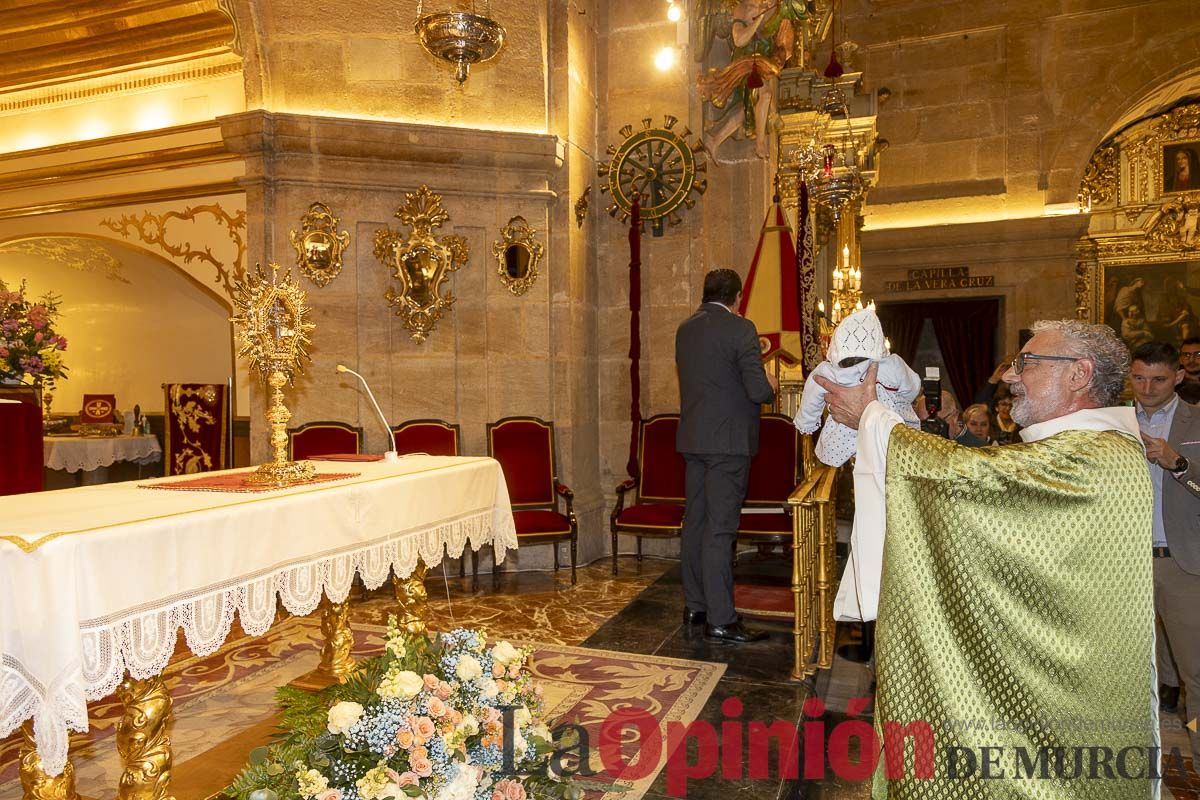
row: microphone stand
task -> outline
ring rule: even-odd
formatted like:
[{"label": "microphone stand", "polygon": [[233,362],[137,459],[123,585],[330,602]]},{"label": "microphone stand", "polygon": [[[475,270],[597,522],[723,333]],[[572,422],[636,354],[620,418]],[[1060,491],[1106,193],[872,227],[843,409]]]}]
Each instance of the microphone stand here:
[{"label": "microphone stand", "polygon": [[336,371],[340,373],[348,373],[358,378],[372,403],[377,414],[389,436],[391,447],[384,455],[384,461],[388,463],[396,463],[400,460],[396,448],[394,433],[386,418],[383,414],[367,382],[363,376],[339,363],[336,367]]}]

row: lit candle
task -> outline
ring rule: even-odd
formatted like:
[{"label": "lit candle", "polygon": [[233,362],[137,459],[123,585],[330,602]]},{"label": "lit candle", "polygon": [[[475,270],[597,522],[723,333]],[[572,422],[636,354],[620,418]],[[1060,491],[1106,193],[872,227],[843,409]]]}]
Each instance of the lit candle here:
[{"label": "lit candle", "polygon": [[856,311],[860,311],[863,309],[863,305],[861,301],[861,299],[860,299],[856,302],[855,309]]},{"label": "lit candle", "polygon": [[844,268],[849,269],[849,257],[850,257],[848,245],[844,245],[842,254],[843,256],[843,262]]},{"label": "lit candle", "polygon": [[825,314],[825,307],[823,301],[819,299],[817,304],[817,308],[818,314],[823,315]]},{"label": "lit candle", "polygon": [[[886,349],[889,353],[891,349],[890,340],[889,338],[885,337],[885,341],[884,343]],[[873,302],[872,305],[873,307]]]}]

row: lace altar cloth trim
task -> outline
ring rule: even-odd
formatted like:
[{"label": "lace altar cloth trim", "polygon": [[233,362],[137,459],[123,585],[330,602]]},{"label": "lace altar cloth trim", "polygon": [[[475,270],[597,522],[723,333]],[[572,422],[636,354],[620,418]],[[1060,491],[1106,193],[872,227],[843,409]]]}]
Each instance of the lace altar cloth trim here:
[{"label": "lace altar cloth trim", "polygon": [[124,435],[116,437],[82,438],[75,436],[49,436],[44,438],[44,463],[47,468],[69,472],[88,471],[111,466],[115,463],[125,461],[145,465],[157,462],[161,459],[161,448],[155,436]]},{"label": "lace altar cloth trim", "polygon": [[139,484],[139,488],[173,490],[254,493],[259,493],[305,485],[329,482],[358,476],[362,473],[319,473],[311,479],[294,483],[286,487],[251,483],[246,480],[246,472],[240,473],[222,473],[204,476],[193,479],[181,481],[170,479],[165,481]]},{"label": "lace altar cloth trim", "polygon": [[151,607],[134,608],[114,617],[82,622],[83,663],[67,670],[50,686],[42,686],[16,659],[0,654],[0,738],[8,736],[27,719],[33,718],[36,745],[46,774],[60,775],[68,759],[69,730],[88,731],[87,702],[111,695],[127,672],[135,679],[146,679],[162,673],[174,651],[178,630],[182,627],[189,650],[200,657],[212,654],[225,642],[236,613],[245,632],[253,637],[264,634],[274,623],[277,597],[287,611],[300,617],[314,612],[324,594],[337,603],[347,598],[356,573],[370,590],[382,586],[393,569],[402,579],[411,575],[420,559],[430,566],[441,562],[444,550],[451,558],[461,556],[468,542],[474,551],[491,542],[495,548],[497,564],[503,562],[506,549],[517,549],[517,537],[509,515],[501,515],[501,529],[494,526],[495,509],[487,508],[424,529],[397,532],[364,545],[281,566],[183,596],[167,598]]}]

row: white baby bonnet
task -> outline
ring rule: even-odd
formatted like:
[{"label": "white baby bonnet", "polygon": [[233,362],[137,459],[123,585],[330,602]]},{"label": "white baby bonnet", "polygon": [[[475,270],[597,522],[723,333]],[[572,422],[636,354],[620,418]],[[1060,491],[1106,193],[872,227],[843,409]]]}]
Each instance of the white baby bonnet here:
[{"label": "white baby bonnet", "polygon": [[843,359],[853,357],[861,357],[874,360],[882,359],[888,355],[880,322],[874,310],[867,308],[853,313],[841,321],[834,332],[827,351],[827,360],[836,366]]}]

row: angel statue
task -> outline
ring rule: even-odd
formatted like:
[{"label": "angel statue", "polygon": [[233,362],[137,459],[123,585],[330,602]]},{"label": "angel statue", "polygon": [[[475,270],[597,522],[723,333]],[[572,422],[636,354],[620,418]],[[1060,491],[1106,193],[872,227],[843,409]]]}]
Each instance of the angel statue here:
[{"label": "angel statue", "polygon": [[723,142],[740,130],[747,136],[756,140],[755,151],[759,158],[769,158],[768,125],[775,108],[779,73],[792,57],[796,39],[796,21],[806,19],[808,12],[804,0],[698,0],[698,13],[692,16],[693,38],[698,42],[697,55],[702,60],[707,57],[716,38],[728,38],[733,48],[729,64],[721,69],[711,69],[697,82],[701,97],[723,112],[704,144],[714,162],[722,163],[716,154]]}]

